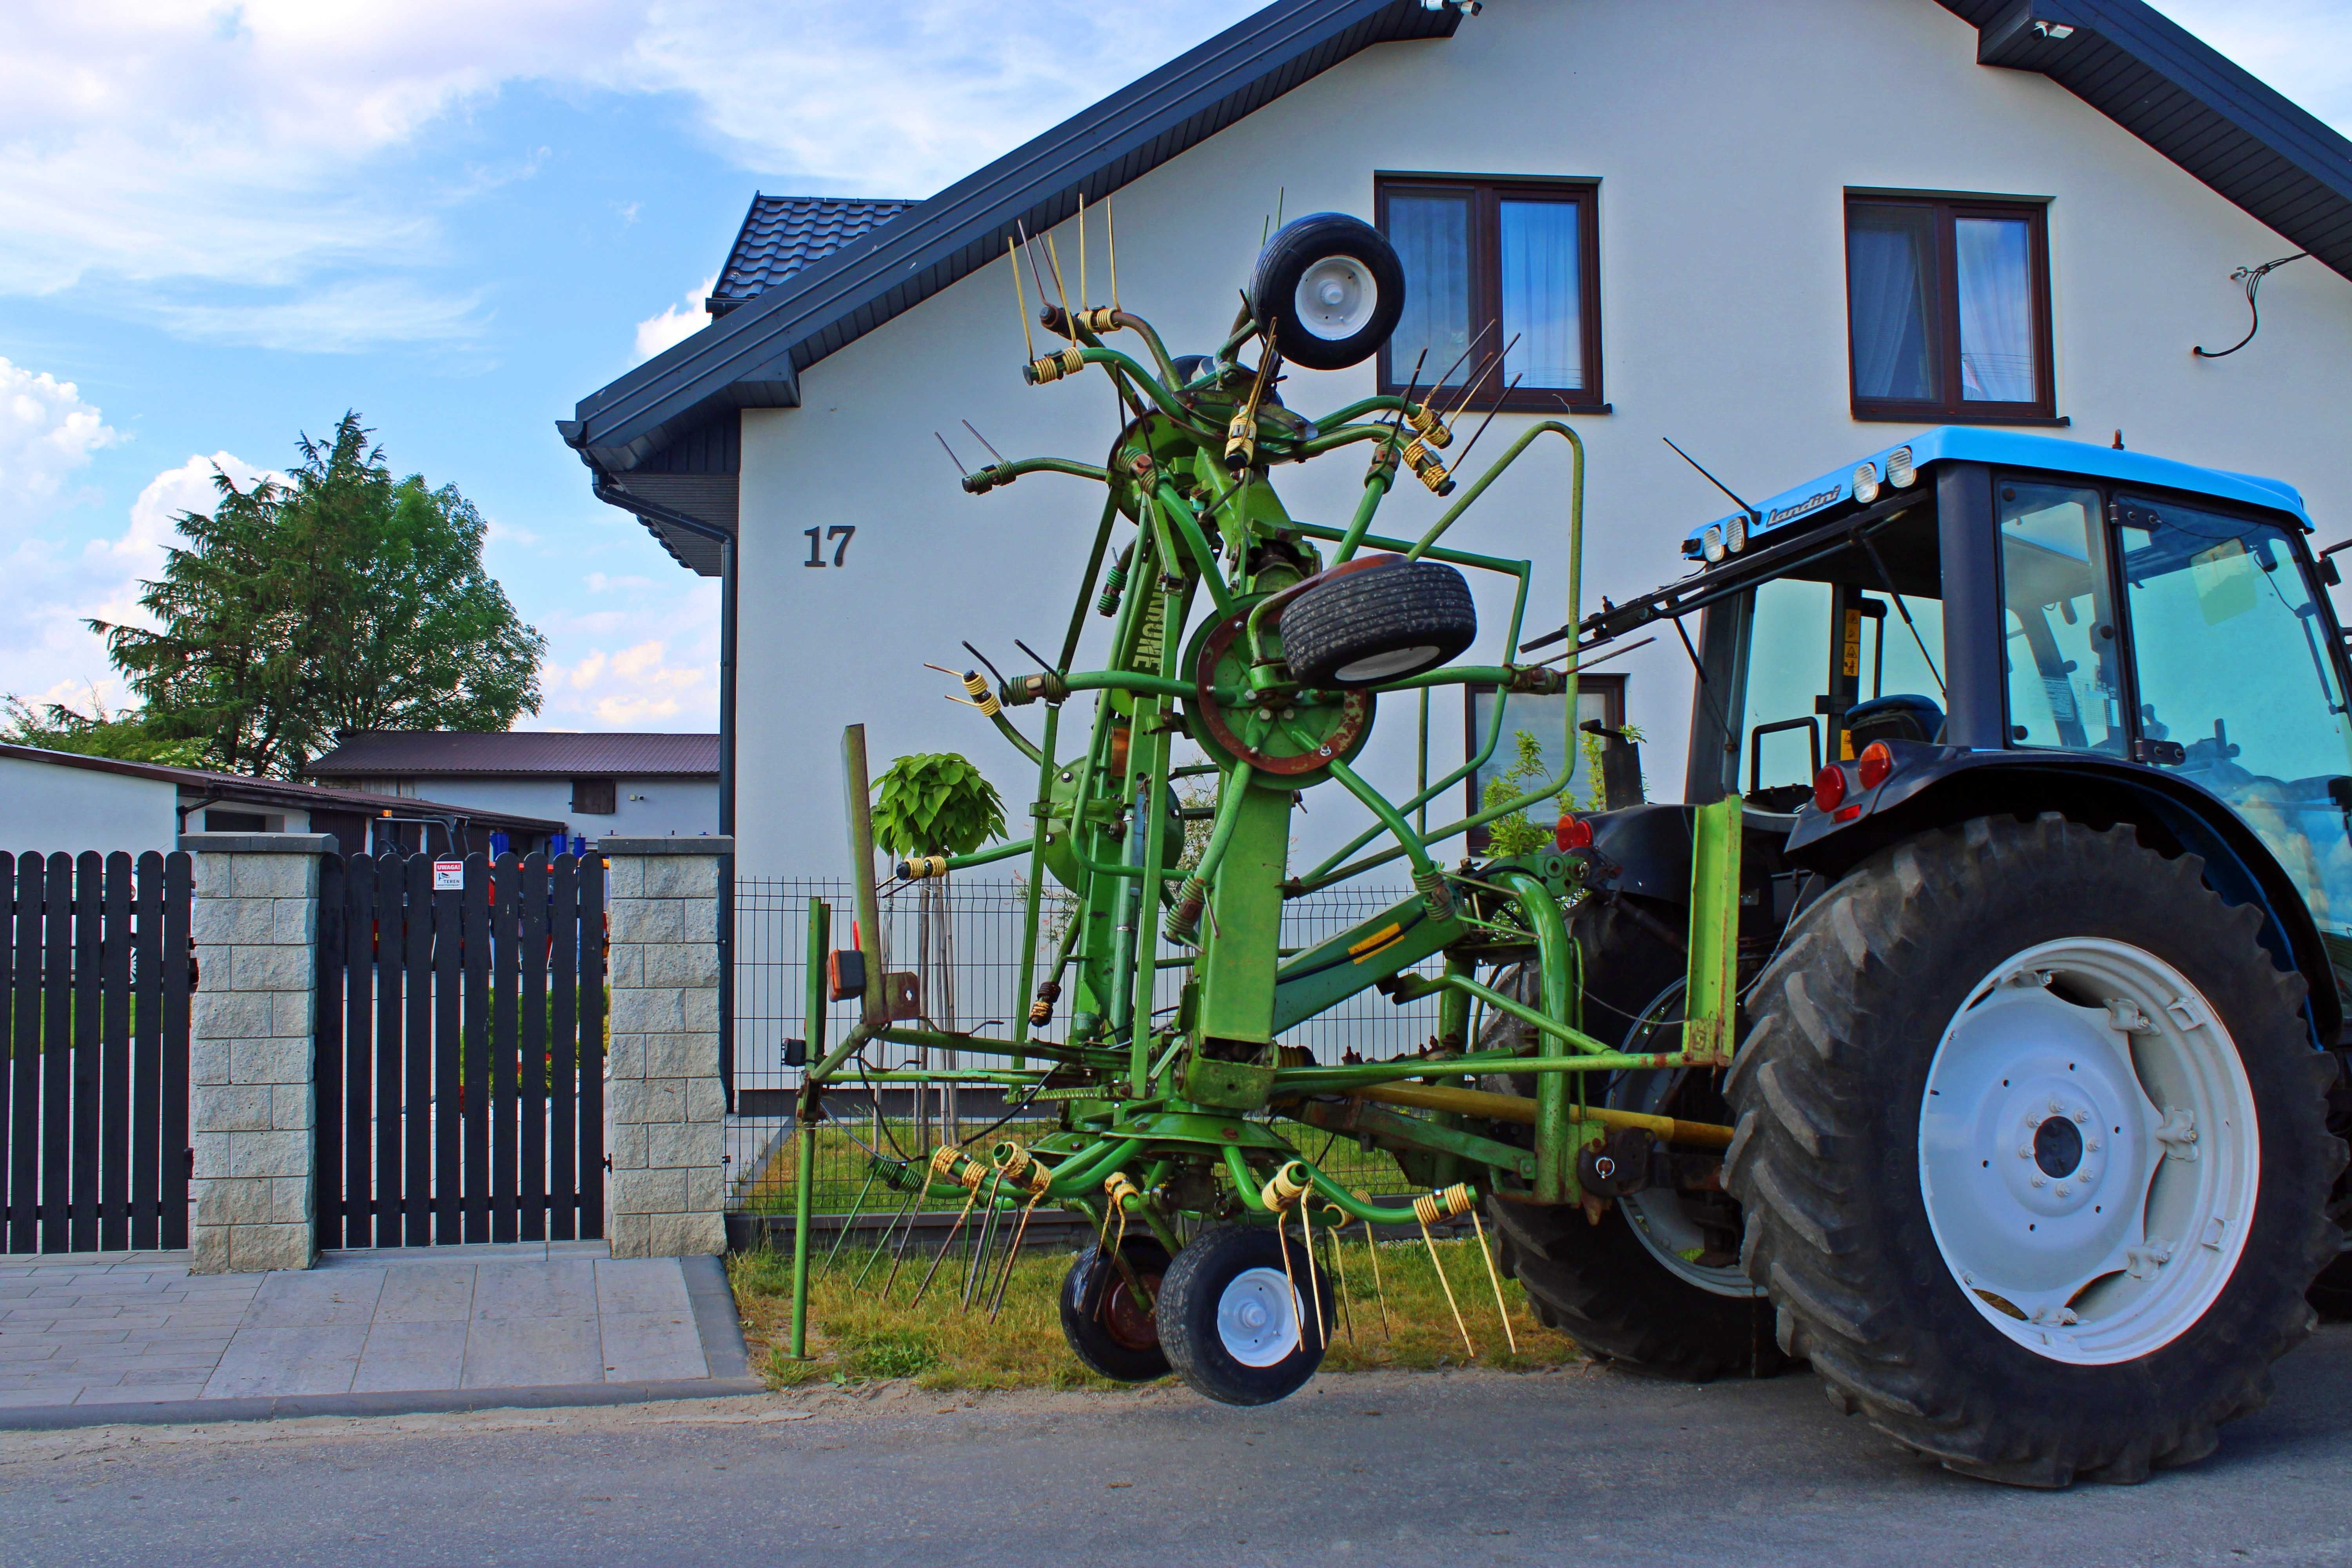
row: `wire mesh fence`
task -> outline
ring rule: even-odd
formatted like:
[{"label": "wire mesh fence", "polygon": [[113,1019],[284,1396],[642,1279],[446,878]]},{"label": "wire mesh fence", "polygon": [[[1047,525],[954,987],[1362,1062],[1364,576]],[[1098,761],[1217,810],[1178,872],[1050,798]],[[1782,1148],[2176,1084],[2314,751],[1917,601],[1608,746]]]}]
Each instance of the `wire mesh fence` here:
[{"label": "wire mesh fence", "polygon": [[[881,904],[876,972],[917,970],[919,953],[928,956],[924,1016],[940,1029],[997,1035],[1028,1005],[1018,990],[1026,890],[1019,881],[973,879],[904,887]],[[736,885],[733,1005],[735,1090],[797,1090],[804,1069],[783,1065],[783,1042],[806,1037],[807,921],[812,897],[833,905],[835,947],[848,945],[853,890],[845,879],[743,878]],[[850,1209],[866,1180],[868,1150],[917,1158],[942,1141],[961,1142],[1003,1119],[1004,1134],[1027,1138],[1051,1130],[1053,1107],[1025,1107],[992,1089],[861,1088],[854,1068],[826,1098],[834,1120],[819,1132],[814,1207],[820,1214]],[[1397,1004],[1369,989],[1286,1033],[1281,1043],[1307,1049],[1318,1062],[1338,1062],[1347,1050],[1373,1060],[1412,1052],[1438,1031],[1435,998]],[[730,1119],[730,1205],[752,1212],[782,1213],[792,1207],[794,1173],[787,1117],[740,1115]],[[1307,947],[1341,932],[1412,895],[1411,889],[1342,886],[1287,902],[1280,939],[1286,951]],[[1316,1134],[1305,1151],[1334,1177],[1371,1193],[1403,1191],[1406,1184],[1391,1157]],[[878,1066],[934,1070],[1003,1067],[1003,1058],[892,1045],[870,1054]],[[1035,973],[1045,975],[1075,900],[1055,888],[1044,897]],[[825,1037],[837,1042],[856,1021],[858,1002],[828,1005]],[[1173,1010],[1185,972],[1163,969],[1157,982],[1154,1007]],[[1041,1037],[1058,1039],[1069,1022],[1067,994]]]}]

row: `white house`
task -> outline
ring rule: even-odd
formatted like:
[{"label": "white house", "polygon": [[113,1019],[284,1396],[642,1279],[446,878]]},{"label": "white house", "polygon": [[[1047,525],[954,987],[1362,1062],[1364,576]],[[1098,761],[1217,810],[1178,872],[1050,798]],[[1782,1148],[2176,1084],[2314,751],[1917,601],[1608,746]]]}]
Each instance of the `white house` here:
[{"label": "white house", "polygon": [[[1470,473],[1538,414],[1570,419],[1591,450],[1585,600],[1640,594],[1681,575],[1680,539],[1725,503],[1661,438],[1671,437],[1742,493],[1770,493],[1942,423],[1997,423],[2289,479],[2323,523],[2352,530],[2346,410],[2352,409],[2352,144],[2137,0],[1492,0],[1478,16],[1428,0],[1282,0],[922,203],[756,203],[702,331],[583,400],[560,430],[588,463],[599,498],[635,512],[688,570],[726,577],[723,813],[747,875],[838,874],[844,867],[836,736],[862,720],[876,756],[957,748],[990,767],[1009,801],[1027,800],[1035,776],[923,663],[966,667],[965,638],[1012,670],[1014,639],[1057,647],[1101,498],[1090,485],[1043,477],[972,500],[932,433],[971,467],[986,458],[965,419],[1000,451],[1102,460],[1118,421],[1097,378],[1028,388],[1006,237],[1050,233],[1075,289],[1083,195],[1092,302],[1108,301],[1105,207],[1115,207],[1121,302],[1157,323],[1176,353],[1214,350],[1272,217],[1332,209],[1381,223],[1404,254],[1412,301],[1390,356],[1344,372],[1291,372],[1282,395],[1307,415],[1350,402],[1479,329],[1519,345],[1487,391],[1523,376]],[[1535,628],[1549,629],[1564,606],[1563,456],[1550,452],[1508,475],[1453,542],[1537,563]],[[1692,681],[1679,642],[1664,637],[1619,661],[1656,795],[1678,794]],[[1344,522],[1361,464],[1330,458],[1273,476],[1294,515]],[[1377,778],[1410,773],[1413,723],[1386,720],[1365,760]],[[2260,333],[2232,354],[2250,318],[2234,270],[2306,252],[2263,282]],[[1406,483],[1381,515],[1391,532],[1424,526],[1439,504]],[[1300,832],[1310,851],[1341,829],[1318,796]],[[1481,661],[1498,658],[1501,601],[1483,598]],[[1462,732],[1442,700],[1436,732]]]},{"label": "white house", "polygon": [[695,836],[717,831],[719,737],[709,733],[383,731],[343,731],[335,748],[310,763],[310,773],[322,782],[401,797],[425,796],[464,806],[552,819],[578,837]]}]

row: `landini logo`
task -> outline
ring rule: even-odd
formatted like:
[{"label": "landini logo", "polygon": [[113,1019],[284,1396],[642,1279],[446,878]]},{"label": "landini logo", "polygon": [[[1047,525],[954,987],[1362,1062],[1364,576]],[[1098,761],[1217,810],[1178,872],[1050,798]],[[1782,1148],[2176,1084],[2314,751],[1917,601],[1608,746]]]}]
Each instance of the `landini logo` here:
[{"label": "landini logo", "polygon": [[1843,488],[1840,486],[1819,492],[1791,505],[1771,510],[1766,517],[1766,526],[1771,526],[1804,515],[1838,500],[1843,494]]}]

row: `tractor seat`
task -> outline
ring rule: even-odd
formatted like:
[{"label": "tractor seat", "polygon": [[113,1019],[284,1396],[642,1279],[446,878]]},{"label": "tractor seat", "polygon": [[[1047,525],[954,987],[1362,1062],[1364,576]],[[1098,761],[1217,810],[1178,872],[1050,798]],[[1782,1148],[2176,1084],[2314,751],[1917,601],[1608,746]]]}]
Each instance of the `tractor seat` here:
[{"label": "tractor seat", "polygon": [[1939,741],[1946,717],[1937,701],[1919,694],[1890,694],[1850,707],[1844,717],[1845,727],[1857,749],[1875,741],[1904,741],[1930,743]]}]

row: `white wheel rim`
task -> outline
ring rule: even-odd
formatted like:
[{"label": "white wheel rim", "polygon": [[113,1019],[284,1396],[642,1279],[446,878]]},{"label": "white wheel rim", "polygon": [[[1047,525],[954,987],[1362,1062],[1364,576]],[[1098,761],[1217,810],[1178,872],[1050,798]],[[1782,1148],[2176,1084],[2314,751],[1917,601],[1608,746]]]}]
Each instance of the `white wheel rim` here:
[{"label": "white wheel rim", "polygon": [[1337,256],[1319,259],[1307,268],[1295,290],[1294,305],[1297,324],[1312,336],[1327,341],[1343,341],[1358,334],[1370,323],[1379,305],[1379,284],[1369,268],[1351,257]]},{"label": "white wheel rim", "polygon": [[1238,1363],[1252,1367],[1271,1367],[1291,1355],[1300,1343],[1299,1324],[1304,1309],[1288,1279],[1277,1269],[1257,1267],[1242,1271],[1227,1283],[1218,1300],[1215,1323],[1223,1349]]},{"label": "white wheel rim", "polygon": [[1377,680],[1416,671],[1436,658],[1440,651],[1436,645],[1416,645],[1412,647],[1364,658],[1342,667],[1335,672],[1334,679],[1349,681]]},{"label": "white wheel rim", "polygon": [[2168,1345],[2202,1318],[2231,1278],[2244,1245],[2260,1184],[2260,1134],[2251,1088],[2232,1037],[2209,1001],[2174,967],[2141,949],[2106,939],[2074,938],[2020,952],[1979,982],[1939,1040],[1923,1099],[1917,1154],[1925,1208],[1945,1263],[1982,1316],[2010,1339],[2054,1362],[2101,1366],[2133,1360]]}]

